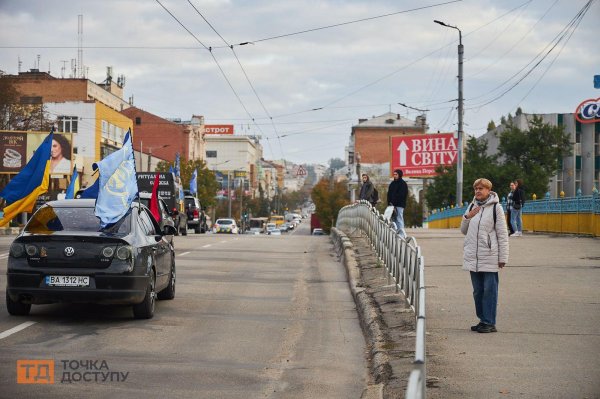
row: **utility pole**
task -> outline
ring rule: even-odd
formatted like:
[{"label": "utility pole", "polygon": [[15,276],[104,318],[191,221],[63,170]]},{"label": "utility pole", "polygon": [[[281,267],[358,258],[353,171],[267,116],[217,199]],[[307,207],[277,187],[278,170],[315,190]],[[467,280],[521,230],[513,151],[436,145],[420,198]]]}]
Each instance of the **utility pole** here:
[{"label": "utility pole", "polygon": [[228,179],[227,180],[227,184],[228,204],[228,218],[231,218],[232,210],[232,204],[231,191],[230,187],[231,185],[230,183],[231,179],[230,175],[230,171],[228,171],[227,174]]},{"label": "utility pole", "polygon": [[458,27],[450,25],[438,20],[434,20],[434,22],[443,26],[458,30],[459,34],[458,57],[458,145],[457,168],[456,197],[456,202],[455,206],[462,207],[463,176],[463,138],[464,134],[463,129],[463,62],[464,48],[462,42],[462,32]]}]

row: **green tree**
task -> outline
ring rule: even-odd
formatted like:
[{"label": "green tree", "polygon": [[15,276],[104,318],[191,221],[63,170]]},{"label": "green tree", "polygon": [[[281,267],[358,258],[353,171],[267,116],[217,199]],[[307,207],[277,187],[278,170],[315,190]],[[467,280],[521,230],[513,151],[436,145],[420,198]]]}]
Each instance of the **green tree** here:
[{"label": "green tree", "polygon": [[[197,169],[198,170],[197,181],[197,196],[203,206],[208,208],[214,206],[216,202],[215,196],[219,186],[215,176],[214,172],[207,169],[205,161],[199,160],[180,160],[180,167],[181,169],[180,174],[183,188],[187,191],[190,187],[190,182],[193,171]],[[157,165],[156,170],[160,172],[165,172],[169,171],[170,167],[174,167],[174,162],[161,161]]]},{"label": "green tree", "polygon": [[323,178],[312,189],[311,197],[316,207],[316,213],[321,223],[321,226],[325,232],[329,232],[336,222],[337,216],[341,208],[349,203],[347,192],[347,181],[337,182],[331,182],[329,179]]},{"label": "green tree", "polygon": [[328,161],[328,162],[330,169],[337,170],[345,166],[347,166],[346,165],[345,161],[339,158],[333,158]]},{"label": "green tree", "polygon": [[487,126],[487,130],[488,132],[495,129],[496,127],[495,123],[492,119],[488,124]]},{"label": "green tree", "polygon": [[523,131],[513,126],[509,126],[501,135],[498,149],[500,155],[504,160],[504,164],[514,175],[513,180],[520,177],[524,180],[528,196],[534,193],[541,199],[546,192],[550,177],[559,169],[559,160],[571,153],[571,147],[569,135],[564,132],[564,126],[553,126],[543,123],[541,117],[534,116],[530,122],[528,131]]}]

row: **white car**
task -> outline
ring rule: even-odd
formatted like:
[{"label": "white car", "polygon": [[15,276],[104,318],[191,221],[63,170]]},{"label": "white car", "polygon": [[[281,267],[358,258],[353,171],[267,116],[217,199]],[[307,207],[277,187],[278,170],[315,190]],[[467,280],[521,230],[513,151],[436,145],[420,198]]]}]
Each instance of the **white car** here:
[{"label": "white car", "polygon": [[279,229],[271,229],[273,230],[269,230],[267,234],[270,235],[276,235],[280,236],[281,234],[281,230]]},{"label": "white car", "polygon": [[239,232],[238,228],[234,219],[224,218],[219,218],[213,225],[213,233],[221,233],[238,234]]}]

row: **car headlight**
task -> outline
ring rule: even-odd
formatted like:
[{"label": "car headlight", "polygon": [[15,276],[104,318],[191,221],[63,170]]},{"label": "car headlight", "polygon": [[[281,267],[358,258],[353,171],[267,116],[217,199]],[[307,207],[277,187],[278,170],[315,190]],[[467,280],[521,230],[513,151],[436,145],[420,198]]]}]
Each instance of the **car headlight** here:
[{"label": "car headlight", "polygon": [[114,248],[109,246],[110,247],[105,247],[102,251],[102,255],[107,258],[111,258],[114,254]]},{"label": "car headlight", "polygon": [[38,249],[35,245],[31,245],[27,244],[29,245],[25,245],[25,250],[28,256],[32,257],[38,254]]},{"label": "car headlight", "polygon": [[9,253],[11,257],[17,258],[22,257],[25,253],[25,249],[23,245],[19,243],[13,243],[10,248]]},{"label": "car headlight", "polygon": [[126,260],[130,258],[131,258],[132,252],[131,246],[121,246],[117,249],[116,254],[117,258],[121,260]]}]

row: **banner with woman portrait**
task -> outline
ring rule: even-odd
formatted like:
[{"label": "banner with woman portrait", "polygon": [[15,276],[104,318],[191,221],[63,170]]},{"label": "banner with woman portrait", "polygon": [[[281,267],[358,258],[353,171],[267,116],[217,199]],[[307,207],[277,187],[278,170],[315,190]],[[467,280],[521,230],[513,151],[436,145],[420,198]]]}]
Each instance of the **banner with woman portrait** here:
[{"label": "banner with woman portrait", "polygon": [[[48,133],[46,132],[32,132],[0,131],[0,174],[18,174],[21,170],[32,157],[34,152],[44,140]],[[58,177],[72,174],[72,160],[73,156],[72,149],[72,133],[55,133],[51,151],[51,175]]]}]

